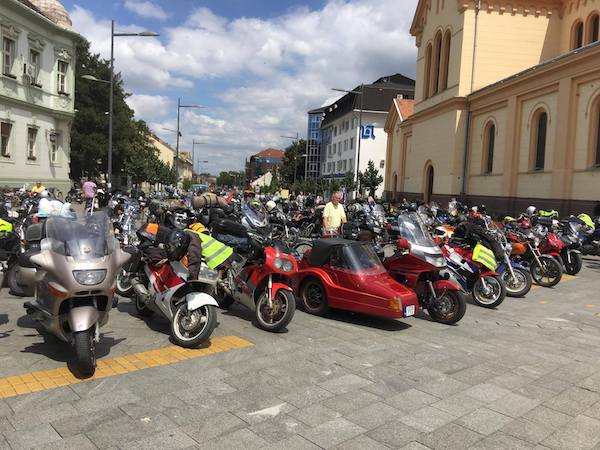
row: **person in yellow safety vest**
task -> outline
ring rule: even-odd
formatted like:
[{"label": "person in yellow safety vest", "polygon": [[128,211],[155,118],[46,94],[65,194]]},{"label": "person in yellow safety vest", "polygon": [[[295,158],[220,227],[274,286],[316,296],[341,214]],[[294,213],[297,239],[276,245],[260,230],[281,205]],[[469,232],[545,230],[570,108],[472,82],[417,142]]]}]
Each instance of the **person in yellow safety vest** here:
[{"label": "person in yellow safety vest", "polygon": [[197,278],[203,259],[210,269],[217,270],[226,267],[229,263],[233,255],[233,249],[210,236],[202,223],[196,223],[189,226],[185,231],[190,235],[191,239],[187,253],[188,263],[189,279]]}]

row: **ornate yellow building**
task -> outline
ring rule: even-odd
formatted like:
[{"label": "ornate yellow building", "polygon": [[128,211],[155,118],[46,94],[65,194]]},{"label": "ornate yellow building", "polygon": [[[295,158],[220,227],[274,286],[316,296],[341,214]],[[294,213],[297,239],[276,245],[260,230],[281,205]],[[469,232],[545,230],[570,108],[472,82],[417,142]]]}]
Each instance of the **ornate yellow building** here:
[{"label": "ornate yellow building", "polygon": [[496,212],[515,212],[529,205],[558,208],[564,213],[588,210],[600,197],[600,51],[599,34],[600,0],[526,0],[522,1],[420,0],[410,29],[418,48],[416,96],[413,116],[388,128],[389,140],[387,160],[395,163],[387,165],[385,192],[396,197],[418,197],[446,202],[452,196],[461,196],[473,204],[484,203]]}]

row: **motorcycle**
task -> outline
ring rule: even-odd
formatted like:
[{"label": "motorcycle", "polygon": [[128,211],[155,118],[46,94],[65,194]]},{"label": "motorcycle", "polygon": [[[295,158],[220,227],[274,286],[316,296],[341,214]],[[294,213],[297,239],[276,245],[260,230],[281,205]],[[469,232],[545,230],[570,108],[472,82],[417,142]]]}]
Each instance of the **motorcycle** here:
[{"label": "motorcycle", "polygon": [[27,231],[27,238],[31,246],[29,250],[19,255],[18,266],[34,270],[22,270],[21,276],[30,279],[22,279],[21,284],[35,287],[35,300],[24,303],[25,311],[45,329],[62,341],[71,343],[74,347],[77,370],[84,376],[93,376],[96,366],[96,344],[101,340],[100,328],[108,322],[110,308],[116,306],[114,295],[114,281],[119,268],[128,261],[129,255],[121,251],[112,232],[112,225],[106,213],[97,212],[79,219],[60,217],[49,217],[44,224],[33,224]]},{"label": "motorcycle", "polygon": [[[298,272],[298,264],[285,244],[253,231],[248,231],[245,226],[231,220],[221,219],[214,223],[212,235],[215,239],[233,247],[236,253],[236,258],[227,269],[217,284],[216,297],[220,307],[226,309],[238,302],[254,312],[257,325],[264,330],[274,332],[285,328],[293,318],[296,307],[296,301],[291,286],[291,277]],[[251,220],[262,223],[262,218],[256,217]]]},{"label": "motorcycle", "polygon": [[197,347],[209,339],[217,324],[216,311],[218,304],[212,295],[219,273],[204,266],[202,266],[197,280],[188,280],[188,270],[183,261],[172,261],[167,258],[159,245],[150,236],[145,235],[139,249],[133,251],[133,263],[127,268],[133,275],[129,277],[133,292],[134,302],[137,312],[142,317],[150,317],[156,312],[171,323],[171,336],[177,345],[187,348]]},{"label": "motorcycle", "polygon": [[583,256],[581,250],[582,245],[581,244],[580,231],[584,223],[579,219],[574,217],[559,222],[557,236],[562,242],[563,246],[560,252],[560,256],[562,261],[565,273],[571,275],[575,275],[579,273],[583,266]]},{"label": "motorcycle", "polygon": [[439,248],[432,240],[422,220],[417,213],[406,212],[398,216],[398,231],[400,239],[398,240],[396,253],[383,261],[384,266],[393,278],[415,291],[421,307],[427,309],[430,316],[434,321],[446,324],[453,324],[461,320],[466,311],[466,303],[459,286],[451,280],[449,274],[440,273],[447,269],[446,260]]}]

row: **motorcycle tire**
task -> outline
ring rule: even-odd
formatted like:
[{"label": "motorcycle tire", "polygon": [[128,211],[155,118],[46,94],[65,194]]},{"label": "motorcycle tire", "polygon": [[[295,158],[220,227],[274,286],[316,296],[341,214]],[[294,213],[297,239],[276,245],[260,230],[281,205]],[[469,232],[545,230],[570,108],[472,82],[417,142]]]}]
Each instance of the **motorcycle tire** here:
[{"label": "motorcycle tire", "polygon": [[543,255],[539,258],[543,268],[540,267],[536,261],[532,261],[530,268],[530,271],[534,282],[540,286],[545,287],[552,287],[558,284],[562,277],[563,272],[562,265],[559,261],[552,257]]},{"label": "motorcycle tire", "polygon": [[27,296],[24,288],[19,285],[17,281],[18,265],[14,263],[9,269],[6,276],[7,277],[7,281],[9,288],[9,294],[20,297],[25,297]]},{"label": "motorcycle tire", "polygon": [[76,369],[83,377],[90,377],[94,375],[96,367],[96,352],[95,343],[93,337],[93,328],[85,331],[75,332],[73,335],[73,339],[76,361]]},{"label": "motorcycle tire", "polygon": [[280,302],[283,306],[281,314],[276,321],[270,320],[266,314],[268,314],[268,296],[266,291],[259,298],[256,304],[255,313],[255,317],[258,327],[266,331],[273,332],[277,332],[285,328],[290,322],[294,315],[296,307],[296,300],[292,292],[281,289],[275,295],[272,302]]},{"label": "motorcycle tire", "polygon": [[137,295],[135,295],[134,298],[135,307],[138,315],[145,318],[149,317],[153,315],[153,311],[146,306],[141,298]]},{"label": "motorcycle tire", "polygon": [[[174,314],[171,324],[171,335],[176,344],[185,348],[196,348],[208,340],[216,327],[217,323],[217,311],[215,307],[211,305],[205,305],[194,311],[188,314],[187,307],[187,303],[184,302],[178,306]],[[196,312],[201,313],[202,317],[200,320],[202,327],[190,333],[187,329],[189,325],[184,322],[188,319],[190,314],[195,314]]]},{"label": "motorcycle tire", "polygon": [[570,264],[567,259],[563,259],[564,273],[571,275],[577,275],[581,271],[583,264],[583,258],[582,254],[578,253],[573,253],[571,256],[571,260]]},{"label": "motorcycle tire", "polygon": [[[486,308],[495,308],[503,302],[507,295],[505,283],[504,283],[500,275],[489,275],[491,276],[481,277],[476,281],[472,291],[472,297],[477,305]],[[493,291],[492,295],[488,297],[483,291],[483,281],[484,277],[486,282]]]},{"label": "motorcycle tire", "polygon": [[129,277],[123,269],[121,269],[118,274],[116,278],[116,291],[119,296],[130,298],[133,296],[133,287]]},{"label": "motorcycle tire", "polygon": [[[466,312],[466,302],[463,295],[457,291],[445,291],[439,294],[436,304],[430,304],[428,308],[428,312],[433,321],[449,325],[457,323],[462,319]],[[444,309],[440,307],[444,305]]]},{"label": "motorcycle tire", "polygon": [[517,281],[513,283],[511,274],[509,270],[506,270],[502,275],[502,279],[505,283],[507,296],[512,297],[524,297],[531,290],[533,281],[531,275],[528,271],[523,269],[513,268],[514,273]]},{"label": "motorcycle tire", "polygon": [[327,313],[329,309],[327,294],[323,285],[320,281],[314,278],[309,278],[303,282],[300,291],[301,292],[300,299],[303,310],[310,314],[321,316]]}]

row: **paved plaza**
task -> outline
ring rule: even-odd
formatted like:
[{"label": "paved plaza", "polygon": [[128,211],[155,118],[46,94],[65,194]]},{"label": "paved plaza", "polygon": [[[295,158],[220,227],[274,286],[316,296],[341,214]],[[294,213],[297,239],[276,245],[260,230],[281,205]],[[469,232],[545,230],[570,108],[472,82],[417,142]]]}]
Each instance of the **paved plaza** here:
[{"label": "paved plaza", "polygon": [[[554,289],[535,288],[525,299],[507,298],[497,311],[469,305],[465,318],[455,327],[431,322],[426,315],[402,321],[389,321],[335,311],[323,319],[298,311],[286,334],[269,334],[252,326],[249,313],[240,307],[219,314],[213,347],[182,357],[168,339],[169,325],[158,318],[145,322],[137,317],[129,300],[123,299],[104,330],[99,355],[104,363],[101,379],[79,382],[66,371],[60,387],[46,389],[38,383],[37,392],[0,398],[0,449],[40,448],[49,449],[125,448],[276,449],[468,449],[584,449],[600,447],[600,261],[587,260],[579,277],[570,277]],[[0,383],[16,375],[64,373],[71,350],[51,337],[39,335],[24,314],[23,299],[11,297],[5,288],[0,295]]]}]

